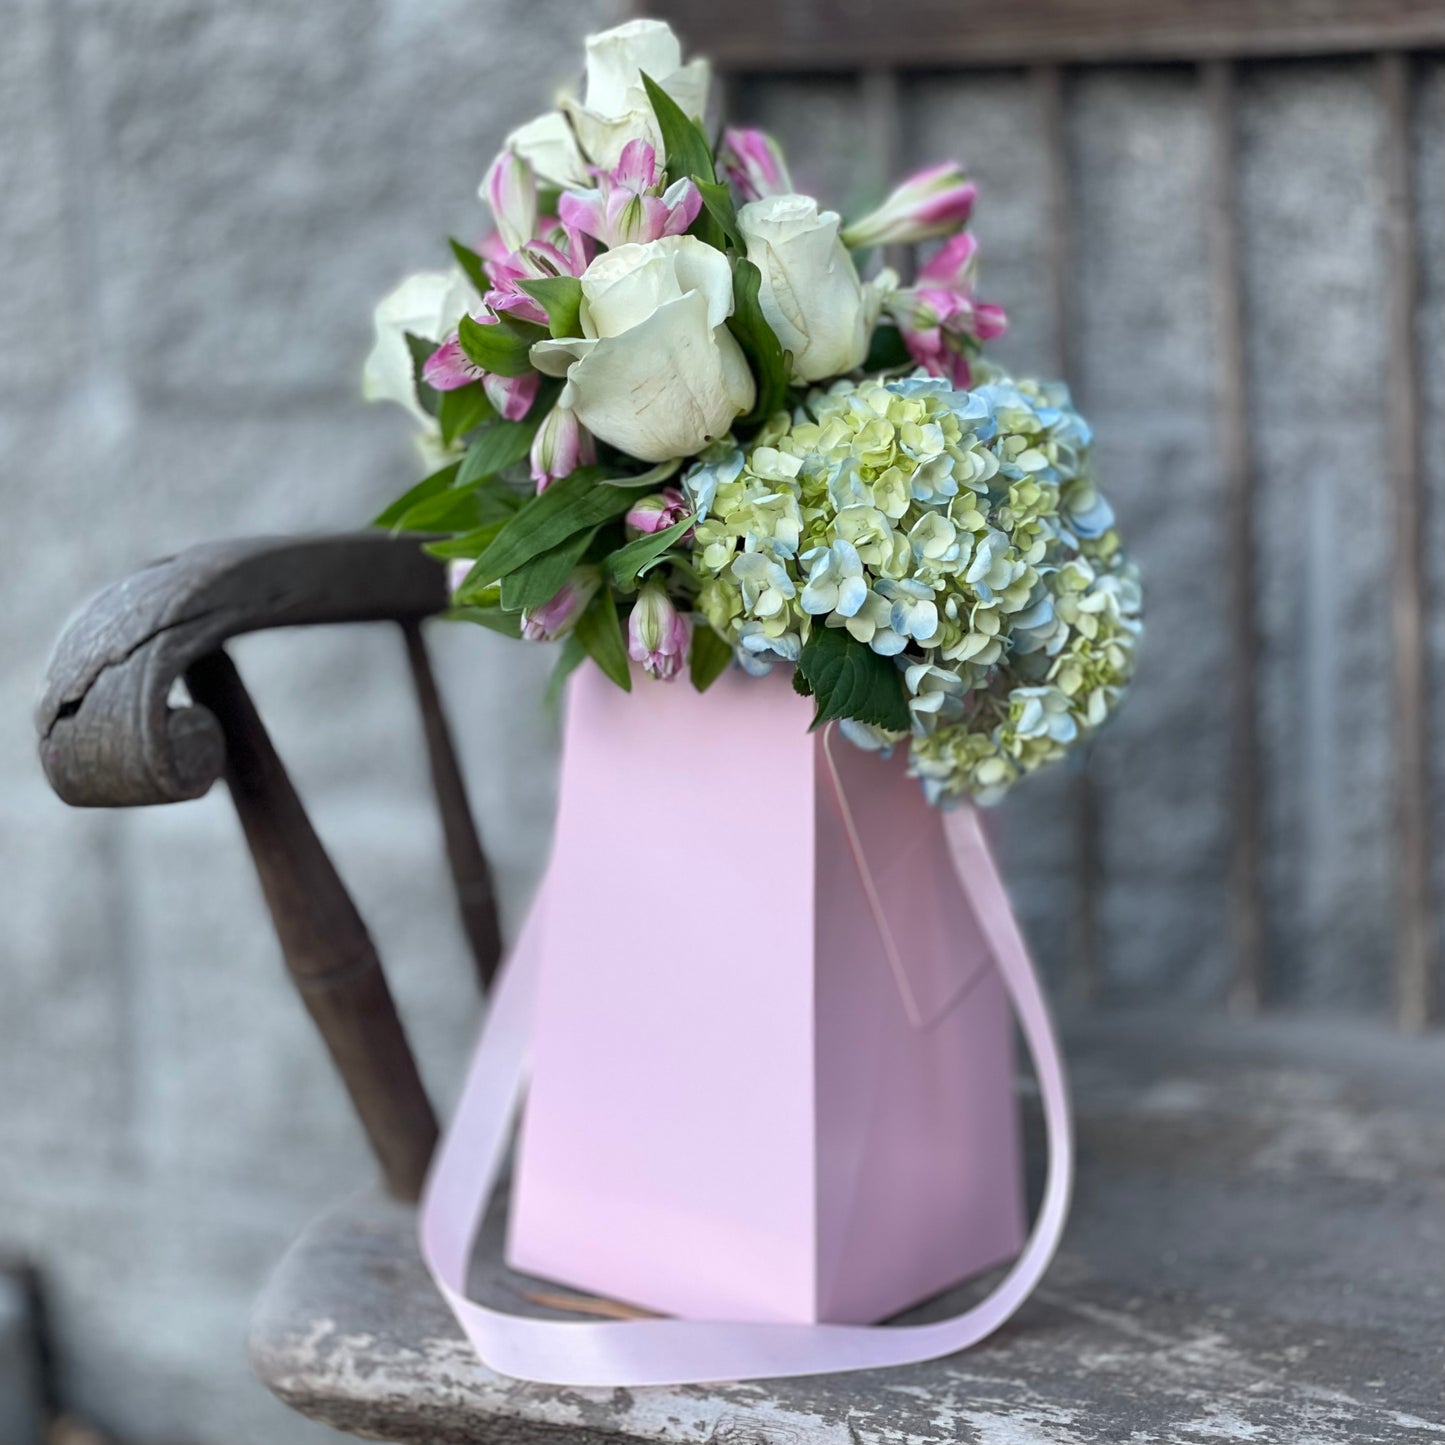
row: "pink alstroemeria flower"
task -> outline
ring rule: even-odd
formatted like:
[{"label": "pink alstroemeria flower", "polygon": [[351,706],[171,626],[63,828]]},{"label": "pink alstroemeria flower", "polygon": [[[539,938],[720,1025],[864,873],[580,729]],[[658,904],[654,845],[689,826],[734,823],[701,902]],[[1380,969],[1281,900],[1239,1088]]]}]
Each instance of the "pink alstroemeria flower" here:
[{"label": "pink alstroemeria flower", "polygon": [[596,565],[576,567],[554,596],[538,608],[521,613],[521,636],[530,641],[553,641],[569,632],[601,586],[601,571]]},{"label": "pink alstroemeria flower", "polygon": [[686,617],[679,613],[663,587],[657,583],[647,583],[641,590],[629,619],[628,630],[630,659],[642,663],[645,673],[659,680],[670,681],[677,675],[685,661],[691,638],[691,627]]},{"label": "pink alstroemeria flower", "polygon": [[966,388],[971,382],[970,354],[978,344],[1005,333],[1008,321],[1001,306],[977,301],[971,296],[977,267],[977,240],[970,234],[961,234],[951,239],[919,270],[918,285],[895,292],[885,302],[914,361],[934,375],[947,377],[955,387]]},{"label": "pink alstroemeria flower", "polygon": [[611,249],[627,243],[643,243],[686,232],[701,208],[702,198],[693,180],[685,177],[662,191],[653,145],[636,138],[625,146],[613,171],[594,170],[596,189],[563,193],[557,206],[562,223],[593,237]]},{"label": "pink alstroemeria flower", "polygon": [[657,493],[650,494],[633,503],[625,515],[624,521],[628,536],[632,538],[665,530],[690,515],[691,509],[685,494],[679,488],[670,486]]},{"label": "pink alstroemeria flower", "polygon": [[[434,352],[423,367],[421,379],[438,391],[452,391],[480,380],[489,400],[498,413],[507,420],[521,420],[529,411],[540,384],[540,375],[533,371],[514,377],[504,377],[489,373],[472,361],[463,350],[457,333],[453,333]],[[481,325],[498,324],[496,315],[486,312],[473,318]]]},{"label": "pink alstroemeria flower", "polygon": [[919,172],[897,187],[875,211],[846,227],[842,233],[843,242],[852,249],[891,244],[911,244],[957,232],[968,220],[978,190],[957,162],[947,162]]},{"label": "pink alstroemeria flower", "polygon": [[[483,308],[472,316],[480,325],[496,324],[498,311],[545,327],[548,319],[544,308],[522,288],[520,282],[559,276],[580,276],[591,260],[592,245],[586,236],[547,217],[541,223],[543,235],[512,251],[506,251],[499,231],[481,243],[485,272],[493,287],[483,296]],[[490,374],[467,358],[455,331],[439,346],[423,367],[423,380],[438,391],[450,391],[480,380],[492,405],[506,420],[520,420],[528,413],[541,382],[534,371],[515,378]]]},{"label": "pink alstroemeria flower", "polygon": [[530,452],[531,474],[539,494],[553,482],[569,475],[581,465],[590,465],[596,458],[594,439],[583,427],[572,409],[558,404],[553,406],[534,437]]},{"label": "pink alstroemeria flower", "polygon": [[749,202],[768,196],[793,193],[794,187],[781,150],[774,138],[759,129],[730,128],[724,131],[717,159],[726,178],[742,201]]}]

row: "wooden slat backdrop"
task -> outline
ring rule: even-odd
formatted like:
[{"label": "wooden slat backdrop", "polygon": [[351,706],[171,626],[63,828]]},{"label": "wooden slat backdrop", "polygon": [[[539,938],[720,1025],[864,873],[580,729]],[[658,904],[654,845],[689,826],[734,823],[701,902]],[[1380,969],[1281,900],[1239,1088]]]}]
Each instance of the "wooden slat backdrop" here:
[{"label": "wooden slat backdrop", "polygon": [[[1419,295],[1419,244],[1411,172],[1412,49],[1445,48],[1445,4],[1387,0],[1365,6],[1341,0],[1288,3],[1283,0],[1030,0],[1001,6],[970,0],[898,0],[886,5],[798,0],[744,0],[724,6],[693,0],[660,0],[637,9],[672,21],[692,52],[709,54],[731,84],[784,72],[854,77],[866,138],[854,176],[858,191],[877,193],[904,153],[902,100],[914,72],[1011,66],[1031,72],[1048,177],[1048,259],[1054,366],[1077,386],[1078,375],[1068,147],[1068,78],[1073,65],[1167,61],[1196,64],[1209,134],[1209,273],[1216,355],[1216,438],[1222,469],[1229,639],[1230,742],[1228,894],[1231,1004],[1249,1012],[1272,998],[1264,894],[1264,804],[1270,784],[1261,759],[1257,626],[1257,499],[1235,168],[1238,60],[1375,52],[1385,129],[1382,165],[1386,188],[1388,458],[1394,522],[1391,597],[1395,885],[1394,993],[1400,1025],[1418,1029],[1436,1016],[1437,923],[1431,896],[1431,788],[1425,638],[1423,423],[1415,326]],[[1099,942],[1100,794],[1083,769],[1072,788],[1072,903],[1067,976],[1072,994],[1091,999],[1103,992],[1107,971]]]},{"label": "wooden slat backdrop", "polygon": [[720,68],[742,71],[848,71],[866,66],[903,68],[1202,59],[1362,52],[1445,44],[1445,9],[1430,0],[1135,0],[911,0],[905,3],[829,0],[662,0],[639,9],[675,22],[697,51],[708,54]]}]

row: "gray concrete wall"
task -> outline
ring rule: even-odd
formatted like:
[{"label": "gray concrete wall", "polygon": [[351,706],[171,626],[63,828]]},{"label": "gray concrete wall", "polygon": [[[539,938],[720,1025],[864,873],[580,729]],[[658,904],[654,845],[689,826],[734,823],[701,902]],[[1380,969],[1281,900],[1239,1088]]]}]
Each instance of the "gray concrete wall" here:
[{"label": "gray concrete wall", "polygon": [[[484,1],[0,0],[0,561],[0,1247],[32,1254],[50,1282],[66,1396],[111,1429],[141,1439],[275,1442],[320,1438],[250,1383],[243,1354],[247,1302],[269,1265],[308,1214],[370,1173],[351,1118],[280,970],[225,796],[146,814],[74,814],[49,798],[33,761],[28,710],[50,641],[81,596],[155,555],[212,536],[354,525],[413,475],[404,419],[360,405],[355,388],[374,299],[405,271],[442,261],[441,237],[478,224],[472,189],[506,126],[534,112],[612,5]],[[1242,88],[1243,182],[1260,464],[1261,624],[1266,654],[1272,948],[1288,999],[1371,1009],[1384,1000],[1389,923],[1387,513],[1382,472],[1378,116],[1367,69],[1346,63],[1251,70]],[[1085,402],[1097,421],[1104,474],[1151,580],[1151,635],[1136,697],[1100,749],[1106,963],[1113,996],[1218,1004],[1224,983],[1224,640],[1208,299],[1202,275],[1204,118],[1192,75],[1091,72],[1069,95]],[[466,961],[453,924],[398,640],[384,628],[247,640],[237,654],[319,826],[372,922],[435,1093],[450,1096],[475,1023]],[[1021,369],[1045,365],[1044,186],[1029,92],[1019,76],[911,83],[904,141],[918,160],[959,151],[981,176],[986,290],[1016,317],[1003,354]],[[514,922],[545,850],[555,734],[535,705],[550,658],[470,631],[436,638],[483,828]],[[1000,819],[1022,905],[1044,965],[1055,971],[1067,918],[1067,842],[1059,777],[1024,788]],[[857,112],[843,86],[817,81],[806,90],[750,89],[745,106],[780,131],[801,176],[846,201]],[[1433,497],[1443,488],[1445,79],[1431,66],[1420,99]],[[1445,625],[1435,611],[1436,719]],[[1437,504],[1430,555],[1445,552]]]}]

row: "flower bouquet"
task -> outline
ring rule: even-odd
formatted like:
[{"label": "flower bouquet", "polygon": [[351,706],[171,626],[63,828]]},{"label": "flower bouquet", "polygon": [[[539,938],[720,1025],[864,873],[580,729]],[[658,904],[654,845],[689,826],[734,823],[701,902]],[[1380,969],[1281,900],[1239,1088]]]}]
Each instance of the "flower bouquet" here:
[{"label": "flower bouquet", "polygon": [[[1061,1225],[1068,1168],[1057,1169],[1043,1220],[1006,1285],[944,1339],[859,1328],[1018,1252],[1023,1237],[1009,1015],[1018,1009],[1042,1077],[1056,1144],[1068,1130],[1052,1037],[974,810],[1094,733],[1121,699],[1140,630],[1140,585],[1091,473],[1090,432],[1061,385],[1011,378],[981,355],[1004,313],[975,297],[974,185],[955,163],[922,171],[851,223],[794,190],[780,147],[760,131],[704,128],[709,74],[661,23],[637,20],[588,40],[585,93],[511,133],[480,187],[495,228],[474,246],[453,241],[454,268],[412,276],[380,304],[365,385],[415,414],[431,472],[377,518],[449,561],[453,615],[529,641],[561,641],[557,678],[570,679],[557,840],[548,876],[500,991],[424,1215],[424,1242],[436,1276],[486,1359],[537,1378],[618,1384],[850,1366],[942,1352],[985,1333],[1029,1291]],[[525,1060],[532,1074],[513,1187],[509,1253],[517,1267],[656,1311],[724,1324],[676,1336],[677,1322],[634,1324],[625,1349],[573,1323],[565,1344],[464,1298],[465,1256]],[[936,243],[911,282],[874,261],[881,249]]]}]

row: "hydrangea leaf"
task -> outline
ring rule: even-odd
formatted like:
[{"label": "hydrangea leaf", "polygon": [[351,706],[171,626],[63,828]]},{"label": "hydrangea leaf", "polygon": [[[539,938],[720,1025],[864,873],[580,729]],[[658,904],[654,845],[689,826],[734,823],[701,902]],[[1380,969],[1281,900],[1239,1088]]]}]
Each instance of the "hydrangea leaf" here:
[{"label": "hydrangea leaf", "polygon": [[625,691],[631,691],[630,665],[614,598],[610,589],[604,586],[596,594],[575,625],[575,634],[587,653],[610,679]]},{"label": "hydrangea leaf", "polygon": [[689,672],[692,683],[698,692],[705,692],[729,666],[733,657],[732,647],[714,629],[699,622],[694,630],[689,659]]},{"label": "hydrangea leaf", "polygon": [[844,629],[816,627],[803,648],[797,666],[816,701],[814,730],[828,720],[850,718],[894,731],[907,731],[911,723],[904,695],[901,674],[893,663],[852,638]]}]

